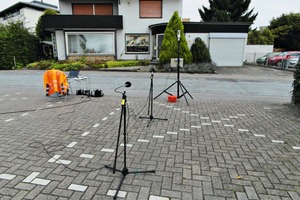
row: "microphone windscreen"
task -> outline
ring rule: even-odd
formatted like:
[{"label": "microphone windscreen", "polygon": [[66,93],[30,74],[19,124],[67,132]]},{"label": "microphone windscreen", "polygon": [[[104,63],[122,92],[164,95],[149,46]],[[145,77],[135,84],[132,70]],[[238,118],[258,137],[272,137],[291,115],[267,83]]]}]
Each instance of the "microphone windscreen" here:
[{"label": "microphone windscreen", "polygon": [[131,82],[127,81],[126,83],[125,81],[125,87],[131,87]]}]

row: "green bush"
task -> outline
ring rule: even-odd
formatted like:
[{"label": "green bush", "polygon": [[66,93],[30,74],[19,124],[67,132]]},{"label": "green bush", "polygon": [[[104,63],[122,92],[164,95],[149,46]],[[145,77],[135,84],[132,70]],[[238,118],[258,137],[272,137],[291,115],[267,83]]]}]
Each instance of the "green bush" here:
[{"label": "green bush", "polygon": [[149,65],[150,63],[150,61],[145,61],[147,60],[142,61],[136,60],[127,60],[125,61],[107,61],[106,65],[107,65],[108,68],[123,67],[138,66],[142,66]]},{"label": "green bush", "polygon": [[300,65],[298,62],[298,65],[296,66],[296,70],[294,73],[293,92],[292,90],[292,103],[297,104],[299,105],[300,103]]},{"label": "green bush", "polygon": [[208,62],[210,63],[206,63],[202,62],[204,63],[196,63],[188,64],[184,65],[183,70],[184,72],[191,73],[215,73],[216,71],[216,69],[217,67],[215,63]]},{"label": "green bush", "polygon": [[39,42],[37,37],[31,33],[28,29],[24,27],[22,22],[18,21],[19,22],[10,22],[6,25],[0,25],[0,69],[12,69],[16,67],[20,69],[20,66],[24,66],[39,59],[38,54],[38,48]]},{"label": "green bush", "polygon": [[[180,68],[180,72],[187,73],[215,73],[217,67],[215,63],[192,63],[190,64],[186,64],[182,67]],[[171,67],[170,64],[165,64],[158,66],[158,71],[165,72],[177,72],[177,67]]]},{"label": "green bush", "polygon": [[87,61],[84,64],[84,60],[76,61],[60,61],[56,62],[52,60],[43,60],[41,61],[35,62],[27,65],[26,68],[29,69],[35,69],[44,70],[55,69],[63,71],[70,71],[71,69],[76,70],[86,70],[93,69],[95,70],[103,68],[126,67],[135,66],[142,66],[149,65],[151,61],[147,60],[137,60],[117,61],[109,61],[101,63],[94,63]]},{"label": "green bush", "polygon": [[44,70],[51,69],[55,63],[53,60],[42,60],[40,61],[28,64],[26,67],[28,69],[35,69]]},{"label": "green bush", "polygon": [[88,69],[88,66],[85,64],[78,61],[74,62],[56,62],[52,60],[43,60],[41,61],[32,63],[26,66],[27,69],[34,69],[45,70],[54,69],[64,71],[77,70]]},{"label": "green bush", "polygon": [[201,39],[202,38],[196,38],[194,43],[193,43],[191,47],[191,51],[193,58],[193,63],[210,62],[211,62],[211,57],[208,49],[205,44]]}]

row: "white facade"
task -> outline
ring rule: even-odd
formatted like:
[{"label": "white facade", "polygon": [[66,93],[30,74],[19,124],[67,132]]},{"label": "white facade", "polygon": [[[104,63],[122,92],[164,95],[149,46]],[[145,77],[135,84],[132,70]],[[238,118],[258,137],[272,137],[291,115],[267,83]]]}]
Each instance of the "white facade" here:
[{"label": "white facade", "polygon": [[35,32],[35,28],[38,21],[40,17],[43,13],[42,11],[39,11],[28,8],[23,8],[17,12],[16,12],[11,15],[11,17],[8,17],[10,16],[0,18],[0,22],[4,24],[6,24],[9,22],[15,22],[19,21],[22,22],[24,27],[29,29],[30,32]]},{"label": "white facade", "polygon": [[[94,60],[109,59],[115,58],[121,60],[137,59],[141,60],[145,59],[150,60],[159,58],[159,52],[164,36],[164,31],[168,23],[176,10],[180,17],[182,14],[183,0],[162,0],[161,11],[161,17],[140,17],[140,10],[141,4],[139,0],[59,0],[60,16],[52,18],[48,18],[49,29],[55,32],[56,37],[57,53],[58,60],[77,59],[81,56],[88,56]],[[196,38],[199,37],[204,41],[210,52],[212,60],[219,66],[243,66],[245,59],[245,48],[247,40],[247,34],[250,23],[213,23],[191,22],[184,22],[185,37],[190,48]],[[106,16],[96,15],[97,6],[109,5],[113,12]],[[77,14],[89,7],[88,14]],[[88,41],[83,42],[75,38],[84,38]],[[156,11],[160,9],[154,10],[149,7],[149,10]],[[90,19],[90,23],[85,19]],[[85,7],[81,7],[83,3]],[[59,21],[63,23],[55,23]],[[73,15],[73,8],[75,13]]]},{"label": "white facade", "polygon": [[43,13],[45,9],[49,8],[50,9],[57,10],[57,7],[52,5],[39,2],[34,2],[26,3],[20,2],[16,4],[5,10],[1,12],[0,19],[0,23],[5,24],[9,23],[10,22],[16,22],[18,21],[22,22],[24,27],[29,29],[30,32],[35,32],[35,28],[38,21],[40,17]]},{"label": "white facade", "polygon": [[[100,3],[102,4],[109,3],[113,5],[113,15],[118,15],[123,17],[123,29],[119,30],[93,29],[83,29],[77,28],[76,30],[72,29],[55,30],[56,36],[58,55],[58,60],[64,60],[73,55],[68,52],[68,34],[74,31],[80,33],[80,32],[88,34],[87,32],[104,32],[115,31],[115,52],[113,56],[117,59],[152,59],[153,39],[149,25],[153,24],[162,23],[167,23],[175,12],[177,10],[180,17],[182,14],[183,0],[162,0],[162,18],[140,18],[139,9],[139,0],[104,0],[100,1],[94,0],[76,0],[78,1],[70,0],[64,0],[59,2],[60,12],[61,15],[72,15],[72,3]],[[130,53],[126,52],[126,35],[134,35],[137,34],[148,35],[149,41],[149,53]],[[64,34],[64,37],[61,37],[61,34]]]}]

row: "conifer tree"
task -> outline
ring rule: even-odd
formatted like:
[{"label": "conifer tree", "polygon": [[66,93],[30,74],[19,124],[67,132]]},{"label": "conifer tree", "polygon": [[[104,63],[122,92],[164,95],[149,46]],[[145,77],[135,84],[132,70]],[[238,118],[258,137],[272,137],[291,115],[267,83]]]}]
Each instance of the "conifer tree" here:
[{"label": "conifer tree", "polygon": [[191,51],[193,58],[193,63],[210,62],[211,62],[211,57],[208,49],[205,44],[201,39],[202,38],[196,38],[195,41],[191,47]]},{"label": "conifer tree", "polygon": [[180,57],[184,59],[184,63],[191,63],[192,59],[192,55],[188,47],[186,39],[184,35],[184,27],[182,22],[179,16],[177,11],[176,10],[168,23],[168,24],[164,33],[164,38],[162,44],[160,53],[159,58],[161,63],[170,63],[171,58],[177,58],[178,56],[178,50],[177,52],[178,46],[177,31],[180,30]]},{"label": "conifer tree", "polygon": [[210,8],[209,8],[202,6],[202,9],[198,9],[199,11],[200,16],[204,22],[254,22],[258,14],[259,13],[253,13],[254,9],[248,10],[251,0],[209,0]]}]

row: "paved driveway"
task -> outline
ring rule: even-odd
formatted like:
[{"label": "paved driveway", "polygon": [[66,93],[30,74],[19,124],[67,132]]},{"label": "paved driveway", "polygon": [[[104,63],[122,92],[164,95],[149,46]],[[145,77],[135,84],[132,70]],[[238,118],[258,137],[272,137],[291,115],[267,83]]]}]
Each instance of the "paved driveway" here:
[{"label": "paved driveway", "polygon": [[[194,99],[188,97],[189,107],[182,98],[176,103],[168,103],[166,93],[154,100],[152,116],[168,120],[153,119],[148,127],[149,119],[139,119],[140,115],[149,117],[147,99],[149,87],[149,73],[91,72],[81,72],[90,78],[92,89],[103,89],[106,96],[99,98],[90,98],[72,95],[67,98],[46,98],[42,86],[42,71],[0,71],[0,199],[111,199],[122,177],[120,173],[113,174],[111,170],[104,168],[104,165],[114,165],[120,118],[121,95],[113,92],[114,88],[128,81],[132,81],[132,87],[127,89],[128,100],[126,129],[127,137],[126,165],[131,173],[143,170],[155,170],[155,173],[128,174],[122,184],[119,199],[179,200],[210,199],[300,199],[300,110],[289,104],[292,76],[290,72],[254,67],[248,67],[241,69],[220,69],[219,74],[211,75],[181,74],[181,81],[191,93]],[[155,73],[155,95],[161,91],[176,80],[176,74],[167,74]],[[124,168],[123,128],[121,138],[116,166],[118,170]],[[76,81],[72,88],[78,88]]]}]

